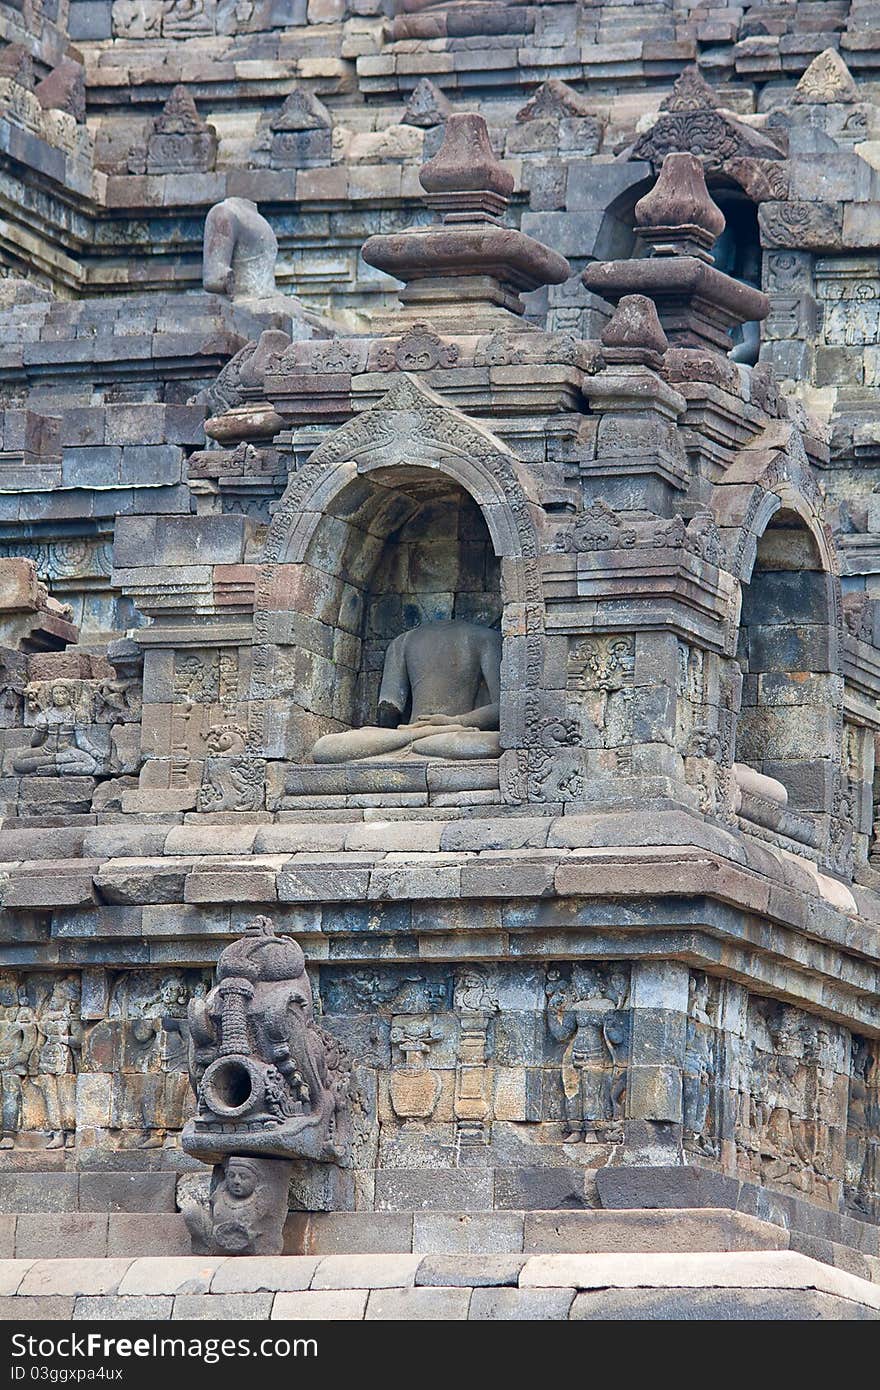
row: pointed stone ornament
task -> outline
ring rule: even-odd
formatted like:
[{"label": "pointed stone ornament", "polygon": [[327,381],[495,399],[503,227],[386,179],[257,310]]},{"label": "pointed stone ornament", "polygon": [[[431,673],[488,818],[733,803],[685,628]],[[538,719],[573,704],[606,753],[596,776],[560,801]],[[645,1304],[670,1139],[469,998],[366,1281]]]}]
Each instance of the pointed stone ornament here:
[{"label": "pointed stone ornament", "polygon": [[798,83],[793,98],[795,104],[849,104],[859,101],[859,92],[855,81],[845,61],[835,49],[829,47],[813,59]]},{"label": "pointed stone ornament", "polygon": [[530,99],[516,114],[516,121],[520,123],[536,119],[560,120],[568,118],[591,118],[595,114],[590,103],[566,83],[558,79],[551,78],[544,82]]},{"label": "pointed stone ornament", "polygon": [[440,89],[427,78],[422,78],[412,91],[401,118],[401,124],[415,126],[425,129],[444,124],[452,112],[451,104]]},{"label": "pointed stone ornament", "polygon": [[177,84],[172,90],[160,114],[154,124],[154,131],[164,134],[184,134],[201,131],[206,124],[200,116],[192,96],[183,84]]},{"label": "pointed stone ornament", "polygon": [[297,131],[331,129],[333,124],[330,112],[316,96],[298,87],[288,95],[278,113],[269,124],[272,131]]},{"label": "pointed stone ornament", "polygon": [[693,255],[710,261],[709,251],[726,226],[724,215],[709,195],[701,161],[691,153],[669,153],[664,159],[659,176],[653,188],[637,202],[635,209],[636,236],[651,248],[651,255]]},{"label": "pointed stone ornament", "polygon": [[709,85],[703,77],[696,65],[692,65],[684,70],[674,84],[670,95],[661,102],[660,110],[670,112],[687,112],[718,109],[720,103]]},{"label": "pointed stone ornament", "polygon": [[152,174],[187,172],[205,172],[214,168],[217,150],[216,130],[200,116],[192,96],[184,85],[178,84],[172,90],[160,114],[155,121],[147,143],[146,172]]},{"label": "pointed stone ornament", "polygon": [[603,356],[608,363],[643,365],[657,368],[669,344],[660,322],[654,302],[643,294],[623,295],[614,312],[602,330],[600,336],[603,347]]},{"label": "pointed stone ornament", "polygon": [[782,160],[783,152],[765,132],[753,128],[723,109],[720,100],[695,65],[683,71],[667,97],[661,102],[656,121],[638,137],[629,154],[630,158],[650,162],[657,169],[669,152],[688,152],[699,157],[707,167],[718,168],[735,159]]},{"label": "pointed stone ornament", "polygon": [[314,94],[298,87],[288,95],[281,108],[268,123],[271,134],[270,153],[270,167],[281,169],[296,169],[330,164],[332,153],[332,115]]}]

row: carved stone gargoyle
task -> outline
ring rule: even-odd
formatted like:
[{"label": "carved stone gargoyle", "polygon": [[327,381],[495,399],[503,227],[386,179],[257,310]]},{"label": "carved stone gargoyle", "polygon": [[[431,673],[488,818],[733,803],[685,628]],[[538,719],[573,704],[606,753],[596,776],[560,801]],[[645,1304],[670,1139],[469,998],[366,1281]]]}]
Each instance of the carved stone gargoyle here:
[{"label": "carved stone gargoyle", "polygon": [[192,999],[188,1014],[191,1039],[190,1079],[198,1100],[195,1114],[182,1131],[183,1151],[215,1167],[207,1206],[185,1213],[195,1247],[227,1253],[280,1253],[289,1174],[295,1158],[330,1163],[346,1163],[350,1138],[349,1092],[351,1062],[343,1048],[315,1021],[310,984],[301,947],[292,938],[277,935],[269,918],[256,917],[243,937],[223,950],[217,966],[216,984],[205,999]]}]

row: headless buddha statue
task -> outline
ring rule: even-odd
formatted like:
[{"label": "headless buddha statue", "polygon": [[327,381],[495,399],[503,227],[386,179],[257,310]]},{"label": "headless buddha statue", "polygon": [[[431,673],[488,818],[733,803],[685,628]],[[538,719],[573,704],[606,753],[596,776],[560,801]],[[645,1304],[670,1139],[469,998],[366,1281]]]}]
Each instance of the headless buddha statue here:
[{"label": "headless buddha statue", "polygon": [[272,298],[278,294],[275,282],[275,266],[278,248],[276,237],[270,225],[250,199],[229,197],[211,208],[206,216],[203,259],[203,285],[206,291],[231,297],[235,300]]},{"label": "headless buddha statue", "polygon": [[[453,620],[425,624],[395,637],[387,648],[378,703],[378,725],[325,736],[318,740],[312,751],[313,762],[322,764],[408,756],[448,759],[486,759],[500,756],[499,711],[501,636],[496,630],[465,621]],[[408,721],[402,722],[409,705]]]}]

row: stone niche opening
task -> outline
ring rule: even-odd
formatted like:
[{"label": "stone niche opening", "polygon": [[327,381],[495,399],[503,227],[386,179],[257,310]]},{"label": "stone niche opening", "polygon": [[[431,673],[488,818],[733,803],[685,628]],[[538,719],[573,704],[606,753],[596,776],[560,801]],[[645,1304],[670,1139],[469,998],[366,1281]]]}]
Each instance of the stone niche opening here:
[{"label": "stone niche opening", "polygon": [[785,797],[754,781],[744,790],[741,814],[798,841],[821,845],[832,805],[835,772],[840,756],[843,686],[836,672],[837,629],[834,620],[833,576],[826,569],[817,540],[795,511],[779,510],[759,540],[750,581],[743,584],[737,659],[743,676],[742,702],[737,724],[735,762],[784,787]]},{"label": "stone niche opening", "polygon": [[[498,630],[503,612],[500,565],[481,509],[462,486],[436,469],[405,465],[357,476],[328,501],[306,548],[293,594],[292,637],[297,653],[276,649],[278,664],[288,676],[275,686],[290,695],[287,756],[304,763],[318,736],[376,725],[383,667],[388,644],[400,634],[432,622],[462,620]],[[319,658],[318,648],[333,659]],[[291,659],[296,675],[290,679]]]}]

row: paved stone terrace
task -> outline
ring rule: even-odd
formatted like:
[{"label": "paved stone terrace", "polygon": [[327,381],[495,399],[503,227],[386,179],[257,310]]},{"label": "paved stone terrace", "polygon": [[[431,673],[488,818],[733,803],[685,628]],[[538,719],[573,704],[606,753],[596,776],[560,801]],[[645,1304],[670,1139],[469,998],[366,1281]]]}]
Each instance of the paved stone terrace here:
[{"label": "paved stone terrace", "polygon": [[0,1319],[83,1320],[145,1318],[153,1320],[303,1320],[484,1320],[705,1319],[880,1320],[880,1288],[789,1250],[700,1254],[639,1253],[427,1256],[406,1254],[255,1257],[170,1257],[123,1259],[0,1260]]}]

